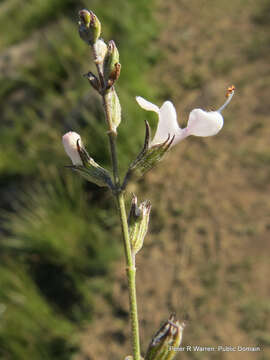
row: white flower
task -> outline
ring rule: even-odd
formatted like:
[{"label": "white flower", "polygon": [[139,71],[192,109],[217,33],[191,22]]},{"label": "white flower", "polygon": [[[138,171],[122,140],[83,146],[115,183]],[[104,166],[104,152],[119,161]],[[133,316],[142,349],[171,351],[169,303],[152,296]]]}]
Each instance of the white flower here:
[{"label": "white flower", "polygon": [[77,143],[79,140],[79,144],[81,147],[81,139],[80,135],[75,132],[71,132],[71,131],[62,136],[62,140],[64,148],[67,154],[70,158],[74,166],[75,165],[83,165],[83,163],[79,154],[77,147]]},{"label": "white flower", "polygon": [[234,93],[234,86],[228,88],[227,95],[228,97],[225,103],[216,111],[212,111],[208,112],[201,109],[194,109],[190,112],[188,122],[186,128],[181,128],[178,123],[176,111],[174,105],[169,101],[164,102],[160,109],[155,105],[141,97],[136,97],[138,104],[144,109],[148,111],[153,111],[158,114],[159,118],[157,129],[154,137],[151,142],[151,146],[163,143],[169,136],[174,138],[172,145],[173,146],[185,138],[190,135],[199,136],[203,137],[216,135],[220,131],[223,126],[223,119],[221,112],[227,105],[230,101]]}]

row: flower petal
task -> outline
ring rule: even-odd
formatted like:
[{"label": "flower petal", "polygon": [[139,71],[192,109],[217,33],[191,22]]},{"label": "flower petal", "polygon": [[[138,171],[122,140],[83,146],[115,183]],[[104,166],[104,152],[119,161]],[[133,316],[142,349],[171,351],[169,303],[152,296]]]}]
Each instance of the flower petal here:
[{"label": "flower petal", "polygon": [[101,38],[97,40],[95,44],[96,55],[97,57],[96,61],[100,64],[104,63],[103,62],[108,49],[108,48],[105,42],[101,39]]},{"label": "flower petal", "polygon": [[150,102],[139,96],[137,96],[136,99],[137,103],[144,109],[148,111],[153,111],[157,113],[159,113],[159,109],[158,106]]},{"label": "flower petal", "polygon": [[207,112],[201,109],[193,109],[189,116],[187,127],[187,134],[190,135],[201,136],[203,137],[216,135],[220,131],[223,126],[223,118],[221,114],[217,111]]},{"label": "flower petal", "polygon": [[82,161],[78,152],[77,146],[77,142],[79,139],[79,144],[81,144],[81,139],[80,135],[75,132],[71,132],[71,131],[67,133],[62,137],[63,146],[67,154],[70,158],[74,166],[75,165],[83,165]]},{"label": "flower petal", "polygon": [[158,144],[163,142],[167,139],[170,134],[170,137],[176,136],[172,145],[174,145],[180,140],[182,132],[182,130],[179,126],[177,120],[177,116],[176,111],[174,106],[170,101],[166,101],[162,106],[160,109],[159,116],[159,120],[156,132],[151,144],[152,145]]}]

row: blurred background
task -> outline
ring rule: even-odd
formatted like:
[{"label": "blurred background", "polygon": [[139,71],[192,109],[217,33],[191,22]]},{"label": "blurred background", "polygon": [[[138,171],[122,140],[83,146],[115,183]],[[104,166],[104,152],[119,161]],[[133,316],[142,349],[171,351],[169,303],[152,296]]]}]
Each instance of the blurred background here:
[{"label": "blurred background", "polygon": [[270,203],[269,199],[270,161],[269,87],[270,83],[270,1],[236,0],[173,0],[165,2],[158,0],[79,1],[71,0],[1,0],[0,5],[0,105],[1,109],[0,134],[0,358],[7,360],[63,360],[122,359],[131,352],[127,294],[120,230],[110,192],[85,182],[63,167],[70,164],[61,144],[61,135],[72,129],[80,133],[92,157],[103,166],[109,167],[110,163],[103,112],[99,99],[82,75],[93,68],[89,50],[77,34],[78,9],[91,8],[103,23],[102,35],[106,41],[114,39],[119,49],[122,72],[117,86],[123,110],[123,119],[119,131],[119,153],[122,175],[142,145],[146,117],[155,128],[156,118],[140,109],[133,100],[136,95],[141,95],[159,105],[169,98],[177,106],[179,124],[184,127],[191,109],[199,107],[209,110],[218,108],[224,101],[226,88],[234,83],[237,90],[233,101],[224,112],[225,124],[223,130],[213,138],[190,138],[173,149],[164,161],[138,184],[132,184],[131,188],[141,200],[150,199],[153,205],[150,232],[137,259],[137,284],[143,351],[162,322],[175,310],[179,319],[187,322],[182,345],[219,346],[261,346],[263,351],[239,353],[218,352],[210,353],[186,352],[178,355],[179,359],[254,359],[265,360],[270,358],[270,300],[269,265]]}]

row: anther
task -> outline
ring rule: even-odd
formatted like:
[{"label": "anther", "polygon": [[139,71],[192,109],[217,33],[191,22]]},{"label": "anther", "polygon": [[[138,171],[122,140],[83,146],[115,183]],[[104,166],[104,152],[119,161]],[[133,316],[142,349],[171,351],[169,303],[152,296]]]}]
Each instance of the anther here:
[{"label": "anther", "polygon": [[229,87],[228,88],[226,92],[226,95],[227,99],[223,105],[217,110],[220,114],[224,109],[230,102],[234,94],[235,90],[235,86],[233,85]]}]

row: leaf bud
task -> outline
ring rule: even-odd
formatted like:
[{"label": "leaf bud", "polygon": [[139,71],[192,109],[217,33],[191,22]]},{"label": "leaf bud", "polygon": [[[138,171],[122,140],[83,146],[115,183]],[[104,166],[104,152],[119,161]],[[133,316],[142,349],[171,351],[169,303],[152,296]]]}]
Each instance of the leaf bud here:
[{"label": "leaf bud", "polygon": [[101,32],[101,25],[99,20],[95,14],[91,11],[89,11],[85,9],[79,11],[79,34],[82,39],[88,44],[92,45],[99,39]]}]

